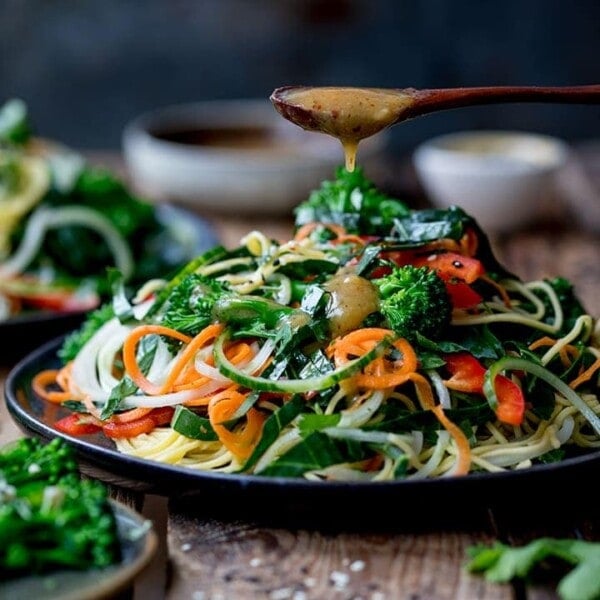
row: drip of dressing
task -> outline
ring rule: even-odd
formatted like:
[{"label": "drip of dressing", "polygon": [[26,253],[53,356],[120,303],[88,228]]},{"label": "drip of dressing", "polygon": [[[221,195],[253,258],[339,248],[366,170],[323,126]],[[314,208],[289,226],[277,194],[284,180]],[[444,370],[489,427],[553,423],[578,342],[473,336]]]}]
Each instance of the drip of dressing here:
[{"label": "drip of dressing", "polygon": [[374,88],[322,87],[299,87],[286,90],[285,97],[286,110],[276,106],[285,117],[307,130],[321,132],[339,139],[344,149],[346,170],[354,171],[358,146],[360,141],[375,134],[397,122],[405,111],[413,105],[415,97],[399,90],[390,90]]}]

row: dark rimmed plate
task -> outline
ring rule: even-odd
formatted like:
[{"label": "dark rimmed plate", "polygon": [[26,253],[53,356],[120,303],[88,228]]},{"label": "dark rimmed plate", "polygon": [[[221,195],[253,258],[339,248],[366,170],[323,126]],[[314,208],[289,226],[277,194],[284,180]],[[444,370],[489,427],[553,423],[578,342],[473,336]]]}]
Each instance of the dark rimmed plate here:
[{"label": "dark rimmed plate", "polygon": [[133,580],[147,565],[155,553],[157,546],[157,537],[145,518],[122,504],[111,500],[116,519],[121,550],[121,559],[119,563],[104,569],[93,569],[81,571],[62,571],[36,576],[29,576],[0,582],[0,600],[28,600],[32,598],[39,600],[98,600],[112,597],[132,584]]},{"label": "dark rimmed plate", "polygon": [[203,472],[120,454],[111,440],[99,434],[76,438],[57,432],[52,425],[68,413],[65,409],[41,400],[31,389],[31,378],[42,369],[56,368],[59,364],[56,354],[61,340],[55,340],[27,356],[10,373],[6,383],[5,396],[9,412],[24,431],[45,439],[61,437],[73,446],[83,462],[82,469],[101,479],[136,490],[167,495],[180,502],[186,499],[205,512],[212,510],[237,518],[241,517],[292,520],[297,524],[303,523],[345,521],[348,512],[353,514],[353,525],[383,524],[422,528],[431,525],[455,524],[487,515],[490,509],[507,508],[526,519],[530,508],[533,518],[556,517],[558,502],[564,515],[570,503],[575,505],[579,514],[594,503],[592,493],[575,494],[574,490],[585,492],[583,483],[596,476],[600,467],[600,451],[554,463],[510,472],[473,474],[463,477],[385,482],[318,482],[305,480]]},{"label": "dark rimmed plate", "polygon": [[[89,311],[81,311],[66,313],[40,311],[25,313],[6,320],[0,320],[0,365],[13,365],[22,357],[49,340],[75,329],[81,325]],[[210,225],[204,220],[192,212],[172,205],[164,204],[156,207],[157,217],[166,227],[164,242],[161,247],[153,250],[170,253],[170,260],[173,264],[184,263],[216,245],[218,240]]]}]

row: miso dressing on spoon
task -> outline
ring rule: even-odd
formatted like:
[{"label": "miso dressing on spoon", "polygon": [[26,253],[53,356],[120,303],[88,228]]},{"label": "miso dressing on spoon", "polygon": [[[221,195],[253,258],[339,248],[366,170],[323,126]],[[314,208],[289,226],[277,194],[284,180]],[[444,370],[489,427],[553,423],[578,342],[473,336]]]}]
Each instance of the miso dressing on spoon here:
[{"label": "miso dressing on spoon", "polygon": [[395,89],[371,88],[287,86],[275,89],[270,98],[277,111],[286,119],[307,130],[326,133],[341,140],[344,149],[347,169],[352,172],[355,163],[357,147],[360,141],[396,123],[418,116],[438,111],[467,106],[507,102],[559,102],[579,104],[600,104],[600,84],[579,86],[496,86],[463,88],[429,89],[418,90],[413,88]]},{"label": "miso dressing on spoon", "polygon": [[[395,90],[372,88],[319,87],[314,88],[297,87],[289,90],[285,95],[287,113],[282,115],[305,129],[325,133],[339,139],[344,149],[346,170],[354,171],[358,145],[361,140],[373,135],[397,122],[401,114],[414,103],[414,99],[408,94],[402,94]],[[281,112],[282,108],[275,103],[276,108]]]}]

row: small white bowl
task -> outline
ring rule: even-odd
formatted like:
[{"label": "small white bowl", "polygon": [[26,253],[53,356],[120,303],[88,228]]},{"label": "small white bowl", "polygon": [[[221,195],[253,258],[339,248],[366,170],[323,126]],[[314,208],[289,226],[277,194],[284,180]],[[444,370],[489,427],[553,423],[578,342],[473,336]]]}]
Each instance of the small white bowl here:
[{"label": "small white bowl", "polygon": [[[267,100],[241,100],[211,101],[165,107],[140,116],[126,126],[123,136],[124,157],[135,187],[148,198],[158,201],[171,201],[210,212],[287,214],[325,179],[332,178],[337,166],[343,164],[343,151],[340,143],[329,136],[306,132],[282,118]],[[385,136],[376,136],[360,145],[359,158],[361,164],[376,156],[385,143]]]},{"label": "small white bowl", "polygon": [[569,153],[567,144],[553,137],[524,132],[508,131],[468,131],[439,136],[420,145],[414,152],[413,163],[418,177],[431,203],[438,207],[459,206],[476,219],[485,230],[500,232],[521,227],[531,222],[537,216],[543,212],[555,195],[555,178],[557,173],[565,164]]},{"label": "small white bowl", "polygon": [[600,233],[600,139],[586,141],[576,145],[564,169],[559,173],[558,186],[571,217],[584,229],[591,232]]}]

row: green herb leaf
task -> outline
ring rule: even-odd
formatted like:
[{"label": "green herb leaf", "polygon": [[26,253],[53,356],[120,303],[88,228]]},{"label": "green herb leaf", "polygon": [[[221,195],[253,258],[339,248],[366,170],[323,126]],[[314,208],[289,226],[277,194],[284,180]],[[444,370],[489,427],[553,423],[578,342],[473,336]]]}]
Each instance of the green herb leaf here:
[{"label": "green herb leaf", "polygon": [[322,432],[314,432],[264,469],[260,475],[288,477],[300,477],[307,471],[315,470],[342,463],[355,462],[365,459],[372,454],[365,445],[355,441],[334,439]]},{"label": "green herb leaf", "polygon": [[600,578],[598,574],[600,567],[600,544],[578,540],[541,538],[520,547],[511,547],[498,543],[491,546],[473,546],[468,551],[470,558],[467,568],[472,572],[485,574],[486,579],[495,582],[508,582],[517,578],[525,578],[531,575],[536,567],[543,569],[545,560],[549,558],[557,559],[574,568],[560,580],[557,589],[562,600],[593,600],[600,597]]}]

